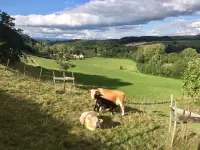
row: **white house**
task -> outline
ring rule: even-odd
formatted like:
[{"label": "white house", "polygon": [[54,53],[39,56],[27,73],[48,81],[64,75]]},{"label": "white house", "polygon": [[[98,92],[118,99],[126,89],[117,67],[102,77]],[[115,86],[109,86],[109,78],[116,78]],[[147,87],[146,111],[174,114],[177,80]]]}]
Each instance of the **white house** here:
[{"label": "white house", "polygon": [[73,57],[73,58],[78,59],[84,59],[84,56],[82,54],[76,55],[78,54],[74,54]]},{"label": "white house", "polygon": [[84,59],[84,57],[81,53],[79,56],[79,59]]}]

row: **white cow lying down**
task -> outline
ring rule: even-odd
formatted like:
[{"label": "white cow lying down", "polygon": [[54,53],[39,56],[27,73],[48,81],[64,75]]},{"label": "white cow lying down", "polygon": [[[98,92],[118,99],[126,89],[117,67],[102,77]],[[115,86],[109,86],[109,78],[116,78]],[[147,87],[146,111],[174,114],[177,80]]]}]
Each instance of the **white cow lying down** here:
[{"label": "white cow lying down", "polygon": [[100,124],[104,121],[103,120],[98,118],[98,113],[94,111],[89,111],[87,112],[83,112],[81,115],[80,120],[81,124],[86,126],[89,130],[94,130],[98,127],[102,127],[101,126]]}]

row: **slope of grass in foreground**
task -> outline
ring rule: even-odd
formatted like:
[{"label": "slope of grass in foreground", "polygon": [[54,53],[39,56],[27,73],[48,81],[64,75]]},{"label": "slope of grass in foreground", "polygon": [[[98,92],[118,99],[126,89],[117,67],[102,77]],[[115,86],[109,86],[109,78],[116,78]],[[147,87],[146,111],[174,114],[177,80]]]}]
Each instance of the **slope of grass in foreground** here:
[{"label": "slope of grass in foreground", "polygon": [[[130,60],[126,59],[104,58],[88,58],[84,60],[75,60],[76,67],[68,71],[73,71],[77,82],[87,86],[87,89],[92,88],[101,87],[120,90],[126,93],[127,99],[133,99],[136,101],[142,101],[146,100],[155,101],[162,101],[170,99],[170,95],[173,94],[175,98],[180,97],[181,95],[181,85],[182,81],[177,79],[166,78],[157,76],[146,75],[139,72],[136,67],[136,63]],[[46,59],[37,57],[34,57],[38,64],[46,68],[51,69],[55,69],[56,65],[54,61],[50,59]],[[125,68],[122,72],[119,68],[121,64]]]},{"label": "slope of grass in foreground", "polygon": [[[79,118],[82,112],[92,110],[94,103],[85,92],[79,89],[71,90],[69,87],[67,93],[62,95],[56,95],[53,86],[51,82],[40,82],[37,80],[30,77],[24,77],[17,72],[5,72],[0,65],[0,147],[1,150],[14,150],[18,149],[43,150],[63,150],[67,149],[74,150],[90,150],[94,149],[98,150],[117,150],[122,149],[133,150],[138,149],[142,150],[155,149],[168,149],[168,140],[166,122],[162,121],[150,114],[143,113],[132,107],[126,107],[126,111],[127,115],[123,117],[118,113],[111,117],[108,113],[104,113],[102,117],[104,120],[103,128],[91,131],[80,125]],[[199,135],[189,135],[187,143],[175,141],[175,149],[196,150],[199,144],[198,141]]]}]

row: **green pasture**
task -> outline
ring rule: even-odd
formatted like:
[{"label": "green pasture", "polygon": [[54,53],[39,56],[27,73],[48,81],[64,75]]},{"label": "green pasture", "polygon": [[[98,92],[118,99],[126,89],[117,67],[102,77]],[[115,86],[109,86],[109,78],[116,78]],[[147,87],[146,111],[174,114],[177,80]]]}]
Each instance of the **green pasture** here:
[{"label": "green pasture", "polygon": [[[62,94],[56,94],[54,87],[52,82],[39,80],[28,75],[31,74],[24,75],[14,69],[5,70],[5,67],[0,65],[0,149],[3,150],[22,150],[26,149],[33,150],[94,150],[119,150],[123,149],[130,150],[153,150],[170,149],[170,144],[168,130],[168,123],[164,117],[168,118],[157,109],[154,109],[155,113],[163,117],[159,117],[148,111],[139,108],[135,105],[126,105],[125,108],[126,114],[122,117],[119,110],[118,108],[112,117],[109,112],[102,112],[101,117],[104,121],[101,129],[96,129],[95,131],[91,131],[81,125],[79,118],[82,112],[94,110],[93,109],[95,101],[91,99],[87,91],[77,88],[66,87],[66,93]],[[187,141],[179,139],[181,133],[177,130],[176,136],[173,147],[175,149],[190,150],[197,150],[199,147],[199,135],[190,131],[187,134]],[[36,72],[41,68],[38,67],[31,71]],[[122,62],[127,60],[121,60]]]},{"label": "green pasture", "polygon": [[[71,76],[71,72],[73,72],[76,80],[76,84],[82,84],[86,90],[88,89],[100,87],[105,88],[118,90],[123,91],[126,95],[127,100],[141,101],[162,101],[169,100],[172,93],[175,98],[181,97],[182,93],[181,89],[182,81],[177,79],[168,78],[162,77],[143,74],[138,71],[136,67],[136,63],[130,60],[126,59],[104,58],[88,58],[84,60],[74,60],[76,67],[68,70],[68,75]],[[59,70],[58,66],[54,60],[36,57],[32,57],[38,64],[47,69],[50,70],[49,76],[52,76],[52,70]],[[123,68],[123,70],[120,70],[120,64]],[[33,71],[39,73],[39,67],[37,72],[37,70]],[[58,74],[61,75],[61,73]]]}]

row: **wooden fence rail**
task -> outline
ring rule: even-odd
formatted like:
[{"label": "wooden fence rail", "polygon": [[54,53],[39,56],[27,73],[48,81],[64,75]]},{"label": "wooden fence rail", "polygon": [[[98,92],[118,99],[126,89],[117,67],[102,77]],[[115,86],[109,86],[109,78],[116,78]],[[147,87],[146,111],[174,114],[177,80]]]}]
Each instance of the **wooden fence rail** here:
[{"label": "wooden fence rail", "polygon": [[[200,114],[198,114],[182,109],[176,107],[176,101],[173,100],[173,95],[171,95],[170,112],[170,113],[169,130],[171,138],[171,148],[173,145],[173,143],[175,135],[177,123],[177,121],[182,121],[183,123],[182,131],[181,135],[183,139],[185,136],[185,134],[187,126],[187,122],[191,121],[200,123]],[[173,124],[173,128],[172,130],[172,126]],[[187,140],[187,136],[186,134],[186,138]]]}]

